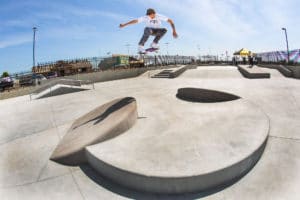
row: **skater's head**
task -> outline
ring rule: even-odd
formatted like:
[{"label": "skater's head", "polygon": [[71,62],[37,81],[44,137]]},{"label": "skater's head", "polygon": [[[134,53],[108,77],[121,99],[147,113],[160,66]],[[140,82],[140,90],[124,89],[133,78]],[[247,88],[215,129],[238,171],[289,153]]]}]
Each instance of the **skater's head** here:
[{"label": "skater's head", "polygon": [[152,18],[154,18],[156,13],[154,9],[150,8],[148,9],[147,10],[146,15]]}]

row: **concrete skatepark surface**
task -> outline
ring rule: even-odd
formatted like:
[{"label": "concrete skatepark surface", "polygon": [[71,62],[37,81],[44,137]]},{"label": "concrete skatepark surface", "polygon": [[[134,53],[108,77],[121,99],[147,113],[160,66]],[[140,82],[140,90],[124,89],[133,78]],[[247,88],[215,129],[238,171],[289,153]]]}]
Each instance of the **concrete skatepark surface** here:
[{"label": "concrete skatepark surface", "polygon": [[[299,129],[300,89],[299,80],[285,78],[278,71],[271,69],[263,69],[271,74],[271,79],[245,79],[235,67],[224,66],[226,67],[201,67],[192,70],[188,70],[176,79],[151,79],[148,74],[153,72],[148,72],[136,78],[100,83],[95,85],[95,90],[91,90],[54,97],[32,101],[26,96],[1,101],[0,126],[1,155],[0,166],[0,199],[6,199],[195,199],[199,198],[208,199],[259,199],[299,199],[300,195],[298,188],[300,181],[300,160]],[[136,97],[139,116],[137,126],[140,122],[148,120],[147,115],[151,110],[142,106],[148,102],[162,112],[174,109],[167,99],[172,99],[183,104],[191,104],[176,98],[177,89],[186,87],[211,89],[230,93],[238,96],[265,114],[270,121],[270,127],[269,138],[265,150],[257,164],[243,177],[231,186],[209,193],[199,193],[175,195],[160,195],[134,191],[118,185],[100,176],[90,166],[70,167],[61,165],[49,160],[50,156],[63,136],[75,120],[89,111],[113,99],[131,96]],[[100,145],[106,145],[109,152],[109,143],[113,144],[124,139],[125,133]],[[167,127],[171,127],[173,118],[164,121]],[[219,119],[219,123],[227,119],[223,117]],[[225,103],[234,103],[241,100],[236,100]],[[251,126],[245,122],[251,128],[255,129],[255,125]],[[231,116],[230,110],[227,116]],[[218,161],[222,163],[222,157]],[[246,148],[244,144],[240,147]]]}]

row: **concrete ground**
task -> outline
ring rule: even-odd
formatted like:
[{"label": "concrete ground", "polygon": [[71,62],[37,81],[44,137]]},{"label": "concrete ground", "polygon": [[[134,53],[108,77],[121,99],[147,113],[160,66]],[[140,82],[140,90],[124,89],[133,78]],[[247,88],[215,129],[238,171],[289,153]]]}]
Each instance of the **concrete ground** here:
[{"label": "concrete ground", "polygon": [[[136,78],[101,83],[95,84],[95,90],[91,90],[37,100],[30,101],[29,96],[24,96],[0,101],[0,199],[136,199],[196,199],[200,198],[207,199],[254,199],[258,200],[275,199],[300,199],[300,144],[300,85],[298,79],[285,78],[277,70],[269,69],[262,69],[271,73],[271,79],[245,79],[235,67],[225,66],[216,67],[198,67],[198,69],[188,70],[176,79],[154,79],[148,78],[155,72],[146,73]],[[90,166],[68,167],[57,164],[48,159],[61,138],[73,122],[77,118],[98,106],[113,99],[126,96],[132,96],[137,98],[137,103],[150,97],[153,102],[161,99],[161,94],[176,90],[181,87],[194,87],[224,91],[237,95],[260,107],[270,120],[270,130],[267,145],[261,158],[251,171],[238,181],[227,187],[205,193],[178,195],[160,195],[143,193],[124,188],[100,176]],[[144,112],[139,112],[140,117],[146,116]]]}]

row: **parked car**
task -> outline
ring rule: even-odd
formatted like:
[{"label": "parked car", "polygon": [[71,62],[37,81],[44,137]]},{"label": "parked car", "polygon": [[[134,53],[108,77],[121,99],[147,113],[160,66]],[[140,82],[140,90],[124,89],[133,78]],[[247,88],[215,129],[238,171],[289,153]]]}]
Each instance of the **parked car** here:
[{"label": "parked car", "polygon": [[32,73],[28,73],[30,74],[27,74],[19,76],[19,84],[20,86],[24,86],[35,85],[36,84],[35,79],[35,75]]},{"label": "parked car", "polygon": [[55,78],[58,77],[57,72],[49,72],[46,76],[47,79]]},{"label": "parked car", "polygon": [[0,91],[4,91],[6,88],[10,88],[14,86],[14,82],[12,78],[10,77],[5,77],[1,79],[0,82]]},{"label": "parked car", "polygon": [[41,74],[28,73],[30,74],[23,75],[19,77],[19,85],[22,86],[26,86],[40,84],[41,82],[41,80],[46,80],[45,76]]},{"label": "parked car", "polygon": [[41,80],[47,80],[47,79],[44,75],[40,74],[36,74],[36,79]]},{"label": "parked car", "polygon": [[40,74],[36,74],[35,78],[38,85],[39,84],[40,85],[43,80],[47,80],[47,79],[44,75]]}]

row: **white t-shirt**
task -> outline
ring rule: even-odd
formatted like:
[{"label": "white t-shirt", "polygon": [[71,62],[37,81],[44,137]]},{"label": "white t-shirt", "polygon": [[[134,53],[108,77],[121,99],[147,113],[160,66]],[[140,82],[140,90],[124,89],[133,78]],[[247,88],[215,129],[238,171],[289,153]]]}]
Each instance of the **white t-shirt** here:
[{"label": "white t-shirt", "polygon": [[145,16],[138,18],[138,23],[144,22],[146,23],[146,27],[153,28],[161,28],[162,22],[163,21],[168,21],[169,18],[163,15],[157,14],[156,13],[155,18],[151,19],[149,16]]}]

